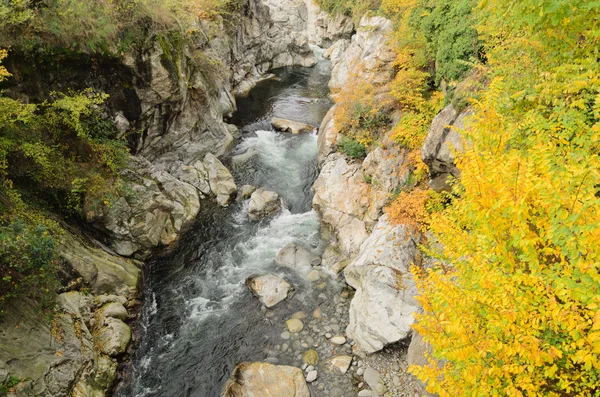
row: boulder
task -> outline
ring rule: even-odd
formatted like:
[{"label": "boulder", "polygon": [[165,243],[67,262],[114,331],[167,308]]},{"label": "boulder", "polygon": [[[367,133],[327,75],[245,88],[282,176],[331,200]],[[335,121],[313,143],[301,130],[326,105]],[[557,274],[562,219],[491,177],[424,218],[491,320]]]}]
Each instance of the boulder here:
[{"label": "boulder", "polygon": [[133,297],[137,292],[141,275],[140,263],[132,260],[109,254],[104,250],[91,244],[73,233],[69,232],[62,235],[56,240],[58,253],[75,274],[81,276],[94,294],[115,294]]},{"label": "boulder", "polygon": [[381,350],[384,346],[407,338],[411,333],[411,326],[414,320],[413,313],[419,308],[415,298],[417,290],[414,280],[409,268],[416,258],[419,236],[411,232],[403,225],[393,225],[388,222],[387,215],[381,218],[369,238],[364,241],[357,256],[344,271],[347,283],[357,290],[351,302],[349,313],[350,320],[346,333],[353,339],[360,350],[368,354]]},{"label": "boulder", "polygon": [[473,113],[471,108],[458,112],[453,105],[449,105],[440,112],[433,120],[424,144],[422,148],[422,160],[429,167],[430,175],[430,185],[435,191],[450,190],[446,180],[450,175],[456,178],[460,178],[460,172],[457,168],[454,162],[456,152],[461,152],[464,150],[462,140],[459,131],[464,129],[464,119]]},{"label": "boulder", "polygon": [[126,320],[128,317],[128,313],[126,308],[121,303],[117,302],[111,302],[101,308],[101,312],[104,318],[110,317],[111,318],[115,318],[121,320]]},{"label": "boulder", "polygon": [[144,259],[154,247],[167,246],[176,240],[184,228],[194,220],[200,209],[199,197],[197,188],[180,180],[141,157],[131,156],[129,169],[124,172],[124,177],[127,193],[112,203],[107,202],[100,204],[85,202],[86,220],[109,236],[112,250],[123,256],[136,256]]},{"label": "boulder", "polygon": [[93,299],[78,292],[61,293],[57,299],[57,311],[51,321],[37,309],[37,303],[24,298],[9,303],[0,328],[0,373],[26,380],[18,385],[17,396],[67,397],[104,396],[105,391],[111,387],[116,377],[117,364],[113,359],[101,355],[96,349],[92,334],[88,328],[93,309],[92,304]]},{"label": "boulder", "polygon": [[227,206],[235,197],[237,192],[237,188],[233,177],[230,171],[212,154],[208,153],[204,158],[203,163],[208,172],[208,177],[209,183],[212,193],[216,196],[218,204],[222,206]]},{"label": "boulder", "polygon": [[285,132],[290,132],[293,134],[299,134],[305,132],[312,132],[316,129],[313,126],[305,123],[294,121],[286,119],[276,117],[271,119],[270,123],[275,130]]},{"label": "boulder", "polygon": [[321,123],[317,139],[318,151],[318,164],[320,169],[329,155],[335,153],[337,148],[336,143],[338,134],[335,125],[335,120],[334,116],[335,112],[335,105],[326,114]]},{"label": "boulder", "polygon": [[[368,237],[368,226],[374,225],[379,214],[377,209],[371,205],[370,198],[372,188],[363,178],[360,163],[349,161],[343,154],[335,153],[328,156],[322,167],[319,175],[312,188],[314,193],[313,202],[313,207],[321,216],[322,231],[323,237],[338,249],[341,257],[351,257],[355,255],[363,241]],[[330,268],[330,263],[326,263],[324,256],[322,264]]]},{"label": "boulder", "polygon": [[247,284],[252,293],[256,296],[263,305],[269,308],[274,306],[287,298],[288,294],[294,289],[286,280],[274,275],[263,275],[265,276],[252,277],[247,280]]},{"label": "boulder", "polygon": [[275,261],[278,265],[294,269],[299,268],[303,268],[307,269],[311,267],[312,261],[319,257],[308,250],[308,249],[296,243],[290,243],[281,249],[277,254],[275,258]]},{"label": "boulder", "polygon": [[257,190],[255,186],[249,185],[243,185],[240,189],[238,193],[238,198],[244,200],[250,198],[253,193]]},{"label": "boulder", "polygon": [[241,363],[235,368],[231,377],[226,384],[221,397],[264,397],[268,396],[287,397],[310,397],[310,393],[302,372],[299,368],[288,366],[278,366],[267,363],[253,362],[255,363]]},{"label": "boulder", "polygon": [[248,215],[250,220],[257,220],[268,215],[272,214],[281,210],[281,201],[279,196],[277,193],[260,188],[251,195],[250,202],[248,208]]},{"label": "boulder", "polygon": [[96,343],[99,345],[102,352],[110,356],[117,356],[123,354],[126,350],[131,338],[131,328],[121,320],[109,317],[104,319],[103,325],[100,328],[96,336]]}]

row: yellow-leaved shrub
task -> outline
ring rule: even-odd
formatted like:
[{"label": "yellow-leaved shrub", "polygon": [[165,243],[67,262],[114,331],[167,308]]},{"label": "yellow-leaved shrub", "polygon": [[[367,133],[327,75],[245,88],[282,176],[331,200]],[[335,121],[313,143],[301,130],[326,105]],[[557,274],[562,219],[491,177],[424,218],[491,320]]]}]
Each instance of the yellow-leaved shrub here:
[{"label": "yellow-leaved shrub", "polygon": [[414,328],[434,347],[429,365],[410,368],[427,385],[429,391],[445,396],[600,396],[600,66],[598,54],[600,31],[596,22],[600,15],[600,3],[591,1],[549,2],[488,0],[480,4],[481,32],[488,44],[490,86],[473,105],[475,112],[464,135],[469,143],[464,153],[456,159],[462,178],[453,205],[431,217],[430,228],[441,248],[431,253],[447,265],[424,273],[415,268],[424,312]]}]

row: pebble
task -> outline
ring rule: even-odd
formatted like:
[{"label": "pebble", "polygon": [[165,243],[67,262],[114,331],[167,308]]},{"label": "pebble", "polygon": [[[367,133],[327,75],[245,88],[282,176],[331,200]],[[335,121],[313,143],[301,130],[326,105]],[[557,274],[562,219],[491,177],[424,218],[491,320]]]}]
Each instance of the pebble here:
[{"label": "pebble", "polygon": [[288,320],[287,319],[286,324],[289,332],[294,333],[296,333],[301,332],[304,326],[301,320],[294,318],[292,318]]},{"label": "pebble", "polygon": [[311,370],[313,371],[308,372],[306,376],[306,380],[309,384],[310,383],[314,382],[317,378],[318,374],[316,370]]},{"label": "pebble", "polygon": [[321,308],[318,308],[313,311],[313,317],[316,319],[322,319],[323,315],[322,314]]},{"label": "pebble", "polygon": [[290,339],[290,333],[286,331],[287,332],[283,332],[280,336],[282,339],[286,340]]},{"label": "pebble", "polygon": [[373,397],[374,395],[372,391],[370,390],[362,390],[358,393],[358,397]]},{"label": "pebble", "polygon": [[332,343],[338,345],[343,345],[345,342],[346,344],[346,338],[343,336],[335,336],[330,339]]},{"label": "pebble", "polygon": [[307,314],[303,311],[299,311],[295,313],[291,316],[292,319],[296,319],[303,320],[307,318]]},{"label": "pebble", "polygon": [[332,334],[330,333],[326,333],[325,336],[328,340],[329,339],[332,337]]},{"label": "pebble", "polygon": [[316,369],[315,368],[313,365],[308,365],[305,370],[306,372],[310,372]]}]

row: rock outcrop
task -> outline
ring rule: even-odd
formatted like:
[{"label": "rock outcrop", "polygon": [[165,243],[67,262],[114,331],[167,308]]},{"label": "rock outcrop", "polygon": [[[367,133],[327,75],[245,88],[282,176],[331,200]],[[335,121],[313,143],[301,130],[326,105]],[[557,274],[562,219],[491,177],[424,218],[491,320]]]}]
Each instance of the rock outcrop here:
[{"label": "rock outcrop", "polygon": [[383,84],[388,82],[394,77],[390,72],[392,62],[395,58],[395,53],[387,43],[388,35],[392,30],[392,22],[382,17],[363,17],[356,32],[352,37],[351,42],[341,56],[335,58],[337,62],[332,64],[333,68],[329,86],[334,91],[339,90],[353,75],[362,80],[367,80],[377,84]]},{"label": "rock outcrop", "polygon": [[251,291],[265,307],[270,308],[276,305],[287,298],[288,294],[294,289],[286,280],[274,275],[264,275],[262,276],[252,277],[248,279],[246,283]]},{"label": "rock outcrop", "polygon": [[406,151],[388,137],[382,140],[383,145],[371,152],[363,162],[352,160],[343,154],[336,152],[337,133],[335,129],[334,107],[323,120],[318,138],[320,174],[313,186],[314,195],[313,206],[321,216],[323,238],[329,242],[323,257],[323,265],[337,273],[345,267],[350,259],[358,253],[360,247],[379,218],[385,205],[397,189],[408,180],[409,171],[403,167],[406,156]]},{"label": "rock outcrop", "polygon": [[133,157],[129,168],[124,175],[128,192],[113,203],[106,203],[95,209],[88,204],[86,210],[87,221],[106,233],[109,237],[108,241],[113,250],[120,255],[131,256],[137,253],[139,257],[146,257],[152,249],[160,245],[166,246],[175,241],[183,228],[194,219],[200,208],[199,196],[196,188],[191,185],[176,178],[167,172],[158,168],[142,158]]},{"label": "rock outcrop", "polygon": [[131,330],[122,320],[108,316],[115,314],[114,308],[103,314],[107,306],[117,304],[124,310],[127,299],[115,295],[87,296],[77,292],[68,292],[60,295],[57,300],[57,313],[50,322],[36,309],[34,303],[24,300],[18,302],[18,308],[14,305],[8,311],[0,331],[0,379],[4,379],[9,375],[22,380],[15,388],[15,396],[83,397],[94,396],[103,397],[116,378],[117,360],[113,357],[123,353],[131,337]]},{"label": "rock outcrop", "polygon": [[278,366],[267,363],[254,362],[256,363],[241,363],[235,369],[230,379],[225,386],[222,397],[263,397],[267,396],[288,397],[310,397],[310,392],[306,383],[303,373],[299,368],[288,366]]},{"label": "rock outcrop", "polygon": [[69,268],[69,273],[73,274],[75,278],[82,277],[84,285],[95,295],[106,294],[111,294],[129,297],[133,296],[137,293],[141,276],[141,263],[133,260],[110,254],[100,246],[95,246],[81,237],[77,236],[72,232],[68,232],[56,240],[58,254],[65,260],[65,267]]},{"label": "rock outcrop", "polygon": [[430,186],[437,191],[448,190],[447,177],[452,176],[456,178],[460,178],[460,172],[457,168],[454,162],[455,158],[455,153],[463,151],[463,142],[461,137],[459,131],[464,128],[464,119],[473,113],[470,108],[459,112],[455,109],[453,105],[449,105],[440,112],[434,119],[431,125],[422,150],[422,159],[424,163],[428,165],[430,172]]},{"label": "rock outcrop", "polygon": [[315,36],[314,40],[316,45],[325,48],[329,48],[335,43],[340,40],[349,40],[352,36],[354,32],[354,24],[351,17],[341,14],[341,13],[333,17],[322,10],[316,17],[315,22]]},{"label": "rock outcrop", "polygon": [[347,283],[357,290],[350,306],[350,322],[347,329],[347,334],[356,341],[358,347],[362,352],[371,353],[382,349],[385,345],[396,342],[410,336],[414,313],[419,307],[414,297],[417,293],[416,286],[409,268],[417,256],[418,237],[409,231],[405,225],[393,226],[387,220],[387,216],[383,216],[369,237],[362,245],[359,254],[344,271]]}]

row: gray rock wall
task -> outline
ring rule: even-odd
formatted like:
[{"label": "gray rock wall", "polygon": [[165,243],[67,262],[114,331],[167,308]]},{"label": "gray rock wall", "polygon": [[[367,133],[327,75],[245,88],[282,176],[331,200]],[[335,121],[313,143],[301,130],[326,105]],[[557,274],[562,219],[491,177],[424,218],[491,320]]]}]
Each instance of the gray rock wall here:
[{"label": "gray rock wall", "polygon": [[[233,29],[222,24],[216,37],[180,48],[157,42],[142,53],[125,56],[118,68],[122,82],[114,80],[114,75],[106,76],[100,89],[116,84],[127,85],[127,100],[111,99],[107,111],[123,136],[129,136],[136,151],[124,176],[127,192],[112,202],[98,207],[86,202],[85,209],[86,220],[103,234],[103,243],[92,241],[73,229],[58,239],[57,249],[64,260],[67,272],[75,277],[69,288],[85,291],[64,292],[58,297],[56,313],[49,318],[37,311],[33,302],[18,301],[0,326],[0,383],[13,376],[22,380],[10,394],[18,396],[65,397],[103,397],[116,381],[118,364],[126,355],[132,341],[130,325],[140,284],[142,263],[125,257],[146,258],[155,248],[171,245],[196,216],[203,198],[213,198],[221,205],[227,205],[235,196],[237,190],[231,174],[217,158],[231,149],[237,130],[223,121],[223,117],[235,109],[234,94],[244,94],[271,69],[291,65],[312,66],[316,60],[306,38],[296,37],[295,30],[301,27],[302,12],[295,21],[272,21],[269,8],[258,0],[247,0]],[[86,84],[98,77],[83,70],[75,73]],[[210,59],[219,66],[215,68],[206,63]]]}]

